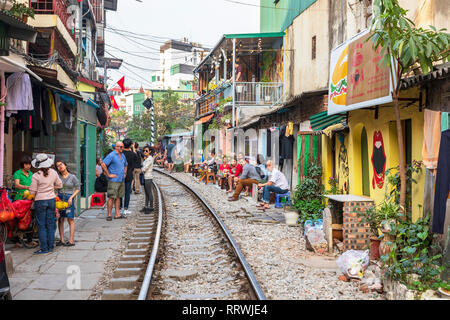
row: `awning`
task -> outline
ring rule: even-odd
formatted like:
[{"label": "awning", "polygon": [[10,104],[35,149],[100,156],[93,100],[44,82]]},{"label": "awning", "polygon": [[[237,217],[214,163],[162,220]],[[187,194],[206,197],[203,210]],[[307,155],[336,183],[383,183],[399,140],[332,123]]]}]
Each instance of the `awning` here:
[{"label": "awning", "polygon": [[318,114],[311,116],[310,119],[311,128],[315,131],[319,131],[329,126],[346,121],[346,113],[342,113],[331,115],[327,115],[327,111],[325,111]]},{"label": "awning", "polygon": [[196,120],[195,124],[201,124],[205,123],[209,121],[213,118],[215,114],[213,114],[215,113],[211,114],[207,116],[205,116],[201,118],[197,121]]},{"label": "awning", "polygon": [[43,81],[43,85],[49,88],[58,92],[69,96],[74,98],[78,100],[83,100],[82,96],[74,92],[69,91],[66,89],[57,87],[48,83],[44,82]]},{"label": "awning", "polygon": [[0,68],[2,71],[9,72],[16,72],[25,71],[36,79],[42,83],[43,79],[37,75],[23,64],[19,62],[13,60],[9,57],[1,56],[0,59]]},{"label": "awning", "polygon": [[25,23],[21,20],[5,11],[0,11],[0,21],[8,25],[8,33],[9,37],[20,40],[28,41],[29,42],[34,43],[36,39],[37,35],[37,30]]}]

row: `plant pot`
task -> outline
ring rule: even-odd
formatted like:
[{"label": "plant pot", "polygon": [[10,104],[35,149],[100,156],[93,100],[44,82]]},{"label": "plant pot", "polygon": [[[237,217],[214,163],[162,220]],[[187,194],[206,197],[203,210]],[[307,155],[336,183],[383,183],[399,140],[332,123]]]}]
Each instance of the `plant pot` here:
[{"label": "plant pot", "polygon": [[[379,248],[379,252],[380,256],[384,255],[388,255],[392,251],[394,238],[391,236],[387,234],[386,233],[380,243]],[[391,242],[390,243],[390,244],[387,243]]]},{"label": "plant pot", "polygon": [[23,22],[26,23],[27,23],[28,19],[28,15],[25,15],[25,13],[22,17]]},{"label": "plant pot", "polygon": [[288,225],[295,226],[297,223],[297,219],[298,221],[299,216],[298,212],[294,210],[288,210],[290,211],[285,211],[284,214],[287,226]]},{"label": "plant pot", "polygon": [[379,237],[371,236],[370,239],[370,260],[379,260],[380,256],[380,247],[381,239],[377,238]]}]

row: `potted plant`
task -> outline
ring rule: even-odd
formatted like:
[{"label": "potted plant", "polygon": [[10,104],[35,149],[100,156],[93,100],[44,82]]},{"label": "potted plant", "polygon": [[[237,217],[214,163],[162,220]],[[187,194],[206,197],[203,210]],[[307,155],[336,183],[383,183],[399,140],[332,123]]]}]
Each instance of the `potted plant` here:
[{"label": "potted plant", "polygon": [[379,260],[380,256],[379,248],[382,236],[380,236],[380,216],[377,207],[373,206],[363,213],[359,213],[359,217],[361,218],[364,223],[368,224],[372,233],[370,237],[370,249],[369,247],[370,255],[370,260]]},{"label": "potted plant", "polygon": [[10,10],[9,9],[9,13],[23,20],[24,23],[27,23],[28,17],[30,17],[34,19],[35,13],[34,9],[22,3],[18,3],[17,0],[12,0],[13,4]]}]

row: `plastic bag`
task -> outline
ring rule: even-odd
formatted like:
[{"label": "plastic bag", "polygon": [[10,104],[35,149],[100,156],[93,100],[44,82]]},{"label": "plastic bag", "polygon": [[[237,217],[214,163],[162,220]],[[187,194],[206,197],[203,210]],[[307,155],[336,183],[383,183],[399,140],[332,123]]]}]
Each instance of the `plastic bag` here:
[{"label": "plastic bag", "polygon": [[20,219],[24,218],[25,215],[30,211],[33,201],[29,200],[18,200],[12,203],[12,207],[14,208],[15,214],[15,218]]},{"label": "plastic bag", "polygon": [[6,222],[15,218],[15,213],[14,213],[11,201],[8,198],[6,190],[3,189],[1,194],[0,201],[0,222]]},{"label": "plastic bag", "polygon": [[311,227],[306,234],[307,246],[307,247],[311,247],[311,249],[315,252],[319,254],[322,254],[326,252],[328,248],[328,245],[325,239],[323,230],[315,227]]},{"label": "plastic bag", "polygon": [[310,229],[317,229],[322,230],[323,228],[323,220],[321,219],[317,219],[319,220],[306,220],[304,226],[304,228],[305,232],[304,233],[306,238],[306,235]]},{"label": "plastic bag", "polygon": [[361,279],[364,275],[364,270],[368,267],[369,263],[369,250],[361,251],[363,250],[348,250],[340,256],[337,260],[337,264],[340,270],[350,278],[357,278]]},{"label": "plastic bag", "polygon": [[28,211],[23,218],[19,221],[18,226],[19,230],[20,230],[24,231],[28,229],[31,221],[31,211]]}]

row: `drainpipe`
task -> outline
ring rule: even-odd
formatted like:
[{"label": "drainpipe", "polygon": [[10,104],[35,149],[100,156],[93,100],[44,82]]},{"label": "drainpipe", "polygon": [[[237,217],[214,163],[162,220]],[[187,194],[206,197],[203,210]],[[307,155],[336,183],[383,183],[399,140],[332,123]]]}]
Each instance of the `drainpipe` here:
[{"label": "drainpipe", "polygon": [[[5,111],[5,106],[1,106],[0,109],[1,116],[0,121],[0,185],[4,186],[3,182],[3,178],[4,172],[3,173],[4,157],[4,139]],[[5,102],[6,95],[6,91],[5,80],[4,71],[1,71],[0,75],[1,89],[1,95],[0,102]]]},{"label": "drainpipe", "polygon": [[228,80],[227,79],[227,59],[226,52],[222,49],[221,49],[224,61],[224,81]]},{"label": "drainpipe", "polygon": [[232,74],[233,83],[232,92],[233,90],[232,101],[232,126],[234,129],[235,125],[235,98],[236,100],[235,93],[236,87],[235,78],[236,74],[235,73],[236,51],[236,40],[234,37],[233,42],[233,59],[232,70],[233,76]]}]

